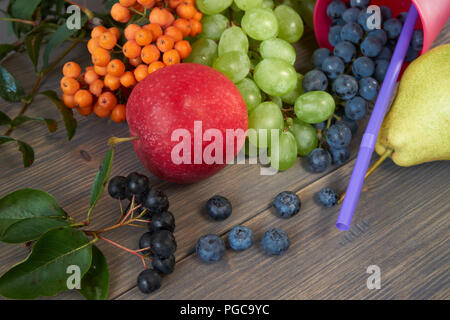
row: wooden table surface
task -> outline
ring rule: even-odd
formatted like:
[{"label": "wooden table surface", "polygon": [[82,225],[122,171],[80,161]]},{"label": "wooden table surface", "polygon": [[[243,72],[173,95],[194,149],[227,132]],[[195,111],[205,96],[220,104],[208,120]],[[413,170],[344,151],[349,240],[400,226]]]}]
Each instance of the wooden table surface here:
[{"label": "wooden table surface", "polygon": [[[144,295],[136,288],[136,277],[143,269],[140,261],[133,256],[105,243],[98,243],[109,263],[111,278],[109,299],[450,299],[449,274],[450,162],[437,162],[401,169],[388,160],[365,182],[351,231],[341,233],[334,226],[340,207],[322,208],[315,200],[316,193],[325,186],[331,186],[340,192],[344,191],[350,177],[365,121],[363,119],[357,137],[352,141],[352,158],[342,167],[334,166],[321,175],[306,172],[299,161],[288,171],[272,176],[260,176],[258,165],[232,165],[206,181],[186,186],[170,184],[151,177],[151,182],[168,194],[177,225],[175,235],[178,243],[176,271],[164,279],[162,288],[154,294]],[[29,123],[15,131],[14,136],[30,143],[36,150],[36,163],[30,168],[24,169],[16,147],[11,145],[0,147],[0,196],[25,187],[38,188],[52,193],[68,213],[81,221],[88,211],[90,188],[100,163],[107,150],[106,140],[112,136],[128,136],[127,125],[91,117],[78,117],[78,132],[71,142],[67,142],[61,120],[57,132],[50,135],[42,125]],[[255,245],[245,252],[238,253],[227,250],[223,259],[215,264],[203,264],[193,250],[197,240],[203,234],[213,233],[226,237],[230,229],[240,223],[249,227],[255,232]],[[270,204],[275,195],[284,190],[296,191],[302,200],[302,208],[299,214],[288,220],[279,219],[273,214]],[[269,257],[264,254],[259,241],[263,233],[271,227],[281,228],[289,234],[291,246],[287,253],[278,257]],[[202,211],[205,201],[215,193],[228,197],[233,205],[233,216],[222,222],[210,222]],[[146,172],[138,160],[130,143],[118,147],[111,175],[125,175],[132,171]],[[32,69],[27,57],[16,53],[2,62],[26,88],[31,88],[33,82]],[[94,211],[92,224],[98,227],[113,224],[119,214],[118,203],[105,194]],[[297,71],[304,73],[311,69],[310,56],[317,45],[312,31],[308,29],[298,46]],[[0,245],[0,274],[26,257],[29,251],[21,245]],[[122,228],[109,234],[109,238],[131,248],[137,248],[141,230]],[[55,106],[44,97],[38,97],[27,114],[59,118]],[[381,268],[381,290],[369,290],[365,284],[369,275],[365,271],[370,264]],[[88,51],[80,45],[70,56],[84,66],[89,63]],[[41,89],[59,89],[60,72],[53,72]],[[448,22],[434,45],[450,42],[450,26]],[[1,101],[0,109],[12,116],[17,113],[19,106]],[[75,292],[64,292],[54,299],[77,299],[81,296]]]}]

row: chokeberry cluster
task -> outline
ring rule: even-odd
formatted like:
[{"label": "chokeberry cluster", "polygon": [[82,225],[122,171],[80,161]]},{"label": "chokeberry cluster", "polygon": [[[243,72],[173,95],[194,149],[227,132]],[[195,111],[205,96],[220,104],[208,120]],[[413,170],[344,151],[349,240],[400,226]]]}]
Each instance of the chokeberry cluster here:
[{"label": "chokeberry cluster", "polygon": [[126,213],[130,207],[136,208],[136,214],[141,219],[147,221],[148,231],[143,234],[139,241],[139,252],[146,257],[151,258],[152,269],[146,269],[139,274],[137,281],[138,288],[144,293],[150,293],[160,288],[162,281],[162,275],[166,275],[174,272],[175,262],[174,254],[177,248],[177,244],[173,233],[175,229],[175,219],[172,213],[168,211],[169,207],[169,202],[168,198],[164,192],[149,185],[149,180],[147,176],[136,172],[132,172],[127,177],[121,176],[117,176],[110,179],[108,186],[108,191],[111,197],[120,200],[130,200]]}]

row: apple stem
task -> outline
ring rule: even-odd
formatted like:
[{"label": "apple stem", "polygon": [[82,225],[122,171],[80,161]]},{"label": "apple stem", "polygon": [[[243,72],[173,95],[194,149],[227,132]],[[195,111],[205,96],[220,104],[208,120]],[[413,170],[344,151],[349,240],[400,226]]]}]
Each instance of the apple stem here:
[{"label": "apple stem", "polygon": [[[386,150],[380,157],[367,171],[366,176],[365,174],[365,179],[367,179],[387,158],[391,156],[394,150],[392,149],[386,149]],[[342,203],[345,197],[345,194],[347,193],[343,193],[339,199],[338,204]]]}]

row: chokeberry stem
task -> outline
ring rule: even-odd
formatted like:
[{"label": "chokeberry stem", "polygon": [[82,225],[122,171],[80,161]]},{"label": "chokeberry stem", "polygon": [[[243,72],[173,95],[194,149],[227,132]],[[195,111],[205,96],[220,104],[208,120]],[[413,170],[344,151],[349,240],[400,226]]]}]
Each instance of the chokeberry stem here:
[{"label": "chokeberry stem", "polygon": [[[113,241],[102,236],[98,236],[98,239],[100,239],[108,243],[134,255],[140,258],[145,268],[147,269],[147,264],[146,266],[145,259],[146,257],[142,255],[136,250],[132,250],[121,245]],[[138,251],[149,250],[149,248],[145,248]]]},{"label": "chokeberry stem", "polygon": [[335,114],[333,114],[333,116],[336,120],[341,121],[342,121],[342,117],[339,116]]}]

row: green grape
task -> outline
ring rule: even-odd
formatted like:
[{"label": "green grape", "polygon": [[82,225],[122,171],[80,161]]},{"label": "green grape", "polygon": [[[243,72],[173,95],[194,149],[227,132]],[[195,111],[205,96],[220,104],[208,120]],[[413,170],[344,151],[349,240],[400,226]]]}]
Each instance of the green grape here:
[{"label": "green grape", "polygon": [[239,8],[244,11],[246,11],[250,9],[257,8],[261,6],[263,2],[263,0],[234,0],[235,5]]},{"label": "green grape", "polygon": [[226,29],[229,24],[229,20],[224,16],[220,14],[217,14],[209,16],[205,15],[201,21],[202,25],[202,31],[199,35],[199,38],[205,38],[215,40],[219,40],[222,34]]},{"label": "green grape", "polygon": [[300,120],[295,118],[293,122],[289,127],[289,131],[294,135],[297,145],[297,152],[299,156],[305,156],[307,155],[318,146],[318,137],[315,128],[311,125]]},{"label": "green grape", "polygon": [[217,14],[223,11],[228,8],[232,4],[233,0],[197,0],[196,3],[197,8],[203,13],[207,15],[210,15]]},{"label": "green grape", "polygon": [[297,74],[293,66],[281,59],[263,59],[256,67],[254,70],[254,79],[259,88],[271,96],[284,96],[293,90],[297,83]]},{"label": "green grape", "polygon": [[277,38],[265,40],[260,44],[260,53],[263,58],[278,58],[284,60],[290,64],[294,65],[296,58],[296,52],[293,46],[288,42],[284,40]]},{"label": "green grape", "polygon": [[303,34],[304,28],[303,22],[299,14],[295,10],[288,6],[284,5],[280,5],[273,11],[279,23],[279,32],[278,37],[292,43],[296,42],[300,39]]},{"label": "green grape", "polygon": [[296,86],[292,91],[287,94],[283,96],[281,96],[282,101],[290,105],[294,105],[297,98],[304,93],[302,87],[303,75],[299,73],[297,73],[297,82]]},{"label": "green grape", "polygon": [[288,169],[292,167],[296,161],[297,157],[297,144],[296,140],[294,136],[291,132],[287,131],[280,134],[279,138],[278,147],[273,141],[270,147],[270,152],[271,166],[276,169],[283,171]]},{"label": "green grape", "polygon": [[202,64],[212,66],[214,62],[217,58],[217,44],[212,40],[203,38],[196,41],[192,46],[192,51],[190,55],[183,61],[185,62]]},{"label": "green grape", "polygon": [[299,119],[310,124],[314,124],[322,122],[326,120],[334,113],[335,107],[335,102],[332,96],[328,93],[324,91],[312,91],[304,94],[298,97],[295,103],[295,113]]},{"label": "green grape", "polygon": [[236,84],[236,85],[242,96],[246,104],[249,113],[261,103],[262,101],[261,93],[259,89],[254,81],[248,78],[246,78],[241,81]]},{"label": "green grape", "polygon": [[283,102],[281,98],[277,96],[270,96],[270,100],[274,103],[277,104],[281,109],[283,106]]},{"label": "green grape", "polygon": [[[249,117],[249,128],[256,130],[256,135],[251,134],[248,136],[250,143],[261,148],[267,148],[267,146],[270,146],[271,134],[271,130],[277,130],[281,131],[284,126],[283,116],[281,110],[275,103],[271,102],[264,102],[255,108],[251,113]],[[265,142],[264,139],[258,141],[258,138],[262,129],[266,129],[267,137]]]},{"label": "green grape", "polygon": [[228,52],[234,51],[238,51],[247,54],[249,46],[248,38],[242,30],[242,29],[236,26],[232,26],[234,27],[229,28],[224,31],[220,37],[218,48],[219,57]]},{"label": "green grape", "polygon": [[279,27],[278,23],[277,18],[272,10],[268,9],[260,8],[255,8],[247,11],[242,19],[242,27],[246,34],[252,38],[258,40],[264,40],[272,38],[277,36]]},{"label": "green grape", "polygon": [[270,9],[274,9],[275,5],[273,1],[274,0],[263,0],[261,7],[263,8]]},{"label": "green grape", "polygon": [[226,52],[224,55],[218,57],[214,63],[213,68],[221,72],[227,76],[230,80],[236,83],[242,80],[246,77],[250,70],[250,61],[247,55],[241,52],[237,51]]}]

